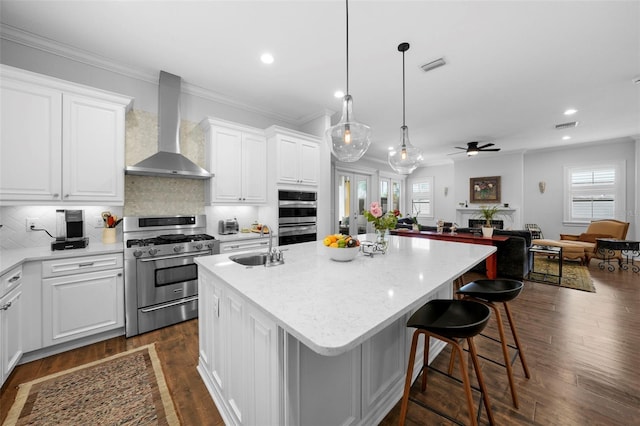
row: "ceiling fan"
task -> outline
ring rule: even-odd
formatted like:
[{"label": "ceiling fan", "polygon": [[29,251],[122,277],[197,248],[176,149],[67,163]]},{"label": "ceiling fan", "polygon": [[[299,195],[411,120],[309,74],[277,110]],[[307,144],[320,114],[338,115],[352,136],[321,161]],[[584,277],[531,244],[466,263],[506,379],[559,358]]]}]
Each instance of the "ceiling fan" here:
[{"label": "ceiling fan", "polygon": [[[481,152],[491,152],[491,151],[495,152],[500,151],[500,148],[488,148],[495,145],[492,143],[487,143],[481,146],[477,146],[480,142],[475,141],[473,142],[468,142],[466,148],[460,147],[456,147],[454,148],[466,151],[467,156],[474,156]],[[454,155],[459,154],[462,152],[456,152],[447,155]]]}]

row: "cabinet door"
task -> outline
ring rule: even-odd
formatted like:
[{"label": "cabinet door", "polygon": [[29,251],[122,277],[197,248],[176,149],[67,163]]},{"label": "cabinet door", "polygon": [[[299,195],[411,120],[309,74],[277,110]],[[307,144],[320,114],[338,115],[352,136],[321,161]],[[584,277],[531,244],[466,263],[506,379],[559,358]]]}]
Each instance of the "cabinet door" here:
[{"label": "cabinet door", "polygon": [[223,128],[214,128],[211,129],[212,156],[211,163],[213,166],[211,171],[215,176],[211,179],[212,201],[223,202],[241,202],[242,194],[242,133],[236,130]]},{"label": "cabinet door", "polygon": [[291,184],[295,184],[299,183],[299,166],[298,141],[295,139],[283,136],[278,136],[277,143],[277,179],[279,183]]},{"label": "cabinet door", "polygon": [[278,332],[275,323],[269,319],[255,308],[247,305],[247,328],[244,354],[248,357],[246,364],[246,382],[247,396],[246,404],[247,410],[245,424],[269,424],[274,425],[283,424],[280,420],[279,399],[280,391],[278,371]]},{"label": "cabinet door", "polygon": [[66,342],[124,326],[124,291],[122,269],[110,270],[52,278],[42,279],[43,293],[43,341],[45,346]]},{"label": "cabinet door", "polygon": [[300,143],[300,183],[310,185],[318,185],[319,167],[319,162],[320,158],[319,153],[319,147],[316,143],[304,141]]},{"label": "cabinet door", "polygon": [[267,153],[266,138],[259,135],[243,134],[242,155],[242,201],[249,203],[262,203],[266,202],[267,184]]},{"label": "cabinet door", "polygon": [[0,115],[0,200],[10,200],[55,201],[60,200],[61,188],[61,167],[60,156],[62,141],[61,119],[62,115],[62,93],[59,91],[24,82],[14,81],[4,78],[0,81],[1,87],[0,98],[1,102]]},{"label": "cabinet door", "polygon": [[242,424],[247,424],[246,411],[246,395],[247,391],[245,383],[246,357],[244,350],[244,345],[246,328],[245,323],[245,302],[240,296],[228,290],[225,293],[224,314],[224,319],[226,339],[226,352],[225,375],[227,382],[225,389],[225,395],[226,401],[237,423]]},{"label": "cabinet door", "polygon": [[207,374],[221,395],[225,387],[224,371],[223,366],[225,345],[220,306],[222,298],[222,291],[221,287],[217,286],[212,275],[203,268],[199,270],[199,323],[200,361],[202,362]]},{"label": "cabinet door", "polygon": [[63,201],[101,201],[122,204],[124,200],[124,112],[124,107],[107,102],[82,96],[65,94],[63,105],[63,178]]},{"label": "cabinet door", "polygon": [[19,361],[23,354],[22,311],[23,307],[22,300],[22,285],[20,285],[0,300],[0,356],[2,371],[0,375],[2,384]]}]

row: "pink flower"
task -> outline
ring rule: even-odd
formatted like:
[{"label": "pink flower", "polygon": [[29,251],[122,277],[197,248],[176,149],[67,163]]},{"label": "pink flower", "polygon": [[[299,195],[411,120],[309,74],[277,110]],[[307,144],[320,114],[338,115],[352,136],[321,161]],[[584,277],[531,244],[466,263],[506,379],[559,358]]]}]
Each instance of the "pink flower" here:
[{"label": "pink flower", "polygon": [[381,217],[383,213],[381,207],[377,205],[375,206],[372,205],[370,209],[370,212],[373,216],[377,218]]}]

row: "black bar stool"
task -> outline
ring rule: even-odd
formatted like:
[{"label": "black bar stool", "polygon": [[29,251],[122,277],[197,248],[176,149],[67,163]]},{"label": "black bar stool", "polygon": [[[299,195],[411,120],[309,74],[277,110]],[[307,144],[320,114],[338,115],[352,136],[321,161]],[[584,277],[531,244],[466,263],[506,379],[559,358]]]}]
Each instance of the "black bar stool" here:
[{"label": "black bar stool", "polygon": [[[514,407],[518,409],[518,402],[513,375],[512,364],[515,360],[515,356],[510,362],[509,358],[508,347],[516,350],[516,356],[519,356],[526,378],[530,378],[529,371],[516,330],[515,323],[511,313],[507,302],[516,298],[521,292],[524,287],[523,282],[510,279],[483,279],[470,282],[460,288],[456,294],[463,296],[463,300],[467,300],[479,302],[485,304],[494,311],[498,327],[504,360],[503,364],[482,356],[481,357],[502,366],[506,367]],[[509,345],[506,340],[502,318],[500,314],[498,302],[503,304],[506,313],[515,344],[515,346]],[[455,359],[451,357],[449,369],[449,373],[451,373]],[[484,336],[496,341],[499,340],[488,336]]]},{"label": "black bar stool", "polygon": [[[483,330],[490,318],[491,313],[488,307],[481,303],[465,300],[444,300],[438,299],[429,301],[411,316],[407,323],[407,327],[417,328],[413,335],[411,350],[407,370],[399,424],[404,425],[408,408],[409,395],[412,382],[413,368],[415,362],[416,350],[419,336],[424,334],[424,356],[421,370],[422,374],[421,391],[426,391],[429,351],[429,336],[452,345],[452,356],[455,352],[459,356],[462,381],[466,396],[471,424],[477,426],[478,419],[475,414],[474,404],[463,350],[456,339],[466,339],[469,346],[469,350],[484,404],[490,423],[495,424],[488,396],[478,360],[473,338]],[[419,404],[456,423],[461,424],[451,417],[421,403]]]}]

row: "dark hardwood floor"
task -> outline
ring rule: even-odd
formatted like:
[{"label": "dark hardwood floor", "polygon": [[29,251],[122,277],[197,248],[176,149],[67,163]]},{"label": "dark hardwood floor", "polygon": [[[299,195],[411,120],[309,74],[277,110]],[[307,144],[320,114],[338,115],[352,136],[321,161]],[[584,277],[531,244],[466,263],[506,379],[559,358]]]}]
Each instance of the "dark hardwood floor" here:
[{"label": "dark hardwood floor", "polygon": [[[521,408],[513,409],[504,368],[483,360],[481,366],[487,383],[496,422],[502,425],[636,425],[640,416],[640,275],[629,272],[600,272],[595,259],[589,268],[595,283],[596,293],[590,293],[527,281],[523,292],[511,305],[532,376],[527,381],[519,364],[513,365]],[[196,370],[198,351],[197,319],[129,339],[120,337],[19,366],[4,385],[0,395],[0,422],[4,421],[15,397],[18,384],[142,345],[155,342],[182,425],[219,425],[223,423]],[[415,398],[422,398],[464,421],[467,417],[461,386],[431,374],[425,396],[413,387]],[[413,402],[409,407],[407,424],[449,424]],[[481,354],[501,357],[500,347],[486,339],[476,338]],[[383,425],[397,424],[399,409],[398,404],[383,421]],[[434,362],[437,366],[446,368],[449,352],[447,348]],[[486,331],[490,334],[496,330],[493,318]],[[486,417],[483,413],[482,420],[486,425]]]}]

